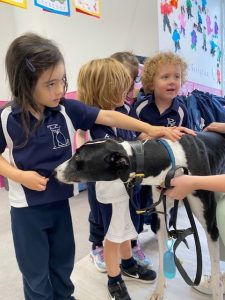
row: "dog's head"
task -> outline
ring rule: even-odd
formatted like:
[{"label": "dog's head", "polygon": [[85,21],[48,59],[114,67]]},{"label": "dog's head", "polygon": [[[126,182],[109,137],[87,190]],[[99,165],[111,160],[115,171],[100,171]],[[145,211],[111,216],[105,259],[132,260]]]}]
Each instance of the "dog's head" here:
[{"label": "dog's head", "polygon": [[109,181],[114,180],[119,178],[125,182],[128,180],[130,172],[130,162],[128,154],[124,148],[123,143],[111,139],[101,140],[96,140],[93,142],[88,142],[83,145],[79,148],[71,159],[65,162],[59,166],[55,169],[57,179],[65,183],[79,182],[98,181]]}]

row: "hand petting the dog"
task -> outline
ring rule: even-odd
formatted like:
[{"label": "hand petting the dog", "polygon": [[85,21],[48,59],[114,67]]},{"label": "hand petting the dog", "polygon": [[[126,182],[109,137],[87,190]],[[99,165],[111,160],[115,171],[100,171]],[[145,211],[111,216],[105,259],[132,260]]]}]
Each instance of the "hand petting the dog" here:
[{"label": "hand petting the dog", "polygon": [[193,130],[186,127],[180,126],[179,126],[175,128],[184,134],[189,134],[195,136],[196,136],[196,132]]},{"label": "hand petting the dog", "polygon": [[149,135],[152,137],[164,137],[169,139],[174,142],[175,141],[179,139],[186,133],[186,134],[190,134],[195,136],[196,134],[193,130],[183,127],[173,127],[155,126],[151,126],[154,128]]},{"label": "hand petting the dog", "polygon": [[212,131],[220,133],[225,133],[225,123],[214,122],[212,123],[206,127],[203,131]]}]

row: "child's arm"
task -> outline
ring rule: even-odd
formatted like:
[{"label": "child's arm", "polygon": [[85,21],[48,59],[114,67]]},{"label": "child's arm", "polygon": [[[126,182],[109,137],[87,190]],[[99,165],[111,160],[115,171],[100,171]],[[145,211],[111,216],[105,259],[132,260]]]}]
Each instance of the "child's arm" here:
[{"label": "child's arm", "polygon": [[163,136],[173,141],[180,139],[183,134],[182,132],[188,133],[194,135],[195,135],[194,131],[189,129],[183,128],[181,129],[172,127],[154,126],[138,120],[134,118],[127,116],[126,115],[115,111],[101,110],[100,111],[96,120],[95,123],[100,124],[106,125],[111,127],[115,127],[142,132],[146,134],[151,137],[163,137]]},{"label": "child's arm", "polygon": [[39,191],[43,191],[47,188],[46,187],[48,181],[48,178],[46,178],[38,174],[37,172],[33,171],[25,171],[18,169],[14,167],[1,155],[0,156],[0,175],[1,175],[21,184],[26,187],[33,190]]},{"label": "child's arm", "polygon": [[86,131],[84,131],[80,129],[79,128],[76,132],[76,148],[78,148],[83,145],[86,141]]}]

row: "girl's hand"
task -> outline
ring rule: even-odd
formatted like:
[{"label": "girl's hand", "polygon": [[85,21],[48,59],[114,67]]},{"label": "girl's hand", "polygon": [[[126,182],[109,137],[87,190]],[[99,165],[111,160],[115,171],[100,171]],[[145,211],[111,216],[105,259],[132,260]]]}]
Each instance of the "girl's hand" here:
[{"label": "girl's hand", "polygon": [[180,126],[176,128],[176,129],[185,134],[189,134],[195,136],[197,135],[195,131],[191,129],[184,127]]},{"label": "girl's hand", "polygon": [[174,142],[182,137],[183,133],[178,130],[177,129],[176,127],[172,127],[156,126],[152,126],[154,129],[151,134],[152,137],[164,137],[169,139]]},{"label": "girl's hand", "polygon": [[181,138],[185,133],[190,134],[195,136],[196,134],[193,130],[183,127],[172,127],[156,126],[152,126],[154,127],[154,131],[152,135],[154,137],[164,137],[169,139],[174,142],[175,141]]},{"label": "girl's hand", "polygon": [[212,123],[206,127],[203,131],[212,131],[220,133],[225,133],[225,123],[214,122]]},{"label": "girl's hand", "polygon": [[21,171],[20,176],[18,182],[22,183],[21,184],[29,189],[38,191],[42,191],[46,190],[47,183],[49,180],[49,179],[42,176],[36,172],[34,171]]}]

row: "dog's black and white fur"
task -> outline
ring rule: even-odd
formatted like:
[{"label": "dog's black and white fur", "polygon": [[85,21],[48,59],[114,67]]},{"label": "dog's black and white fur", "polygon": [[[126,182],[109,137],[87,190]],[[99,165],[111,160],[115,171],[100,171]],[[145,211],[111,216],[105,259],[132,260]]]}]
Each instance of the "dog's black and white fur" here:
[{"label": "dog's black and white fur", "polygon": [[[60,181],[68,183],[83,181],[109,181],[121,178],[121,180],[126,181],[133,175],[131,160],[133,152],[129,142],[120,142],[110,139],[105,140],[98,140],[93,142],[89,142],[80,147],[72,158],[60,166],[56,169],[57,177]],[[179,141],[175,142],[168,141],[174,155],[177,165],[183,166],[187,167],[191,175],[201,175],[218,174],[224,169],[225,163],[225,136],[216,133],[208,132],[206,133],[201,133],[196,137],[188,135],[184,135]],[[206,191],[198,190],[187,197],[193,212],[205,230],[207,238],[211,263],[213,300],[223,300],[223,288],[220,275],[219,264],[219,256],[218,233],[215,214],[216,208],[216,204],[213,193]],[[153,202],[159,200],[159,192],[156,187],[164,182],[167,173],[171,167],[171,161],[167,151],[163,145],[156,140],[143,141],[144,149],[144,178],[142,184],[147,185],[151,185],[153,190]],[[165,283],[165,279],[163,275],[163,254],[165,250],[165,239],[167,235],[165,224],[164,216],[158,215],[160,222],[160,226],[158,231],[159,253],[160,260],[157,285],[153,294],[150,298],[152,300],[159,300],[163,298]],[[162,211],[162,207],[158,206],[157,209]]]}]

